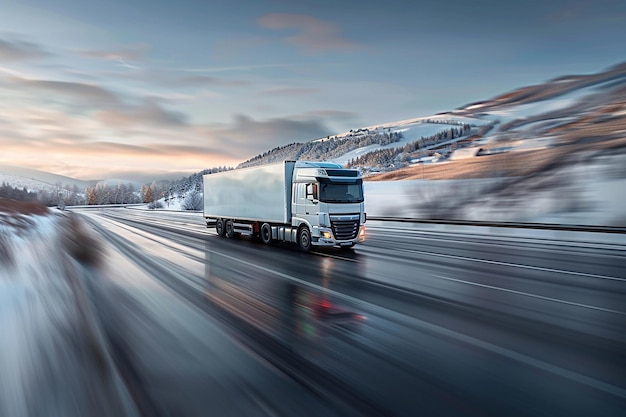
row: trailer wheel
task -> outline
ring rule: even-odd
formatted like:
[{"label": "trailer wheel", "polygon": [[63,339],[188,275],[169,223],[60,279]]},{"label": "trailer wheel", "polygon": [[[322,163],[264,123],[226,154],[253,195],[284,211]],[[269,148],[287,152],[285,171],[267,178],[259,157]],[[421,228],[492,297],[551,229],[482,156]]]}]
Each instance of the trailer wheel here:
[{"label": "trailer wheel", "polygon": [[233,239],[235,235],[233,221],[231,220],[226,220],[224,230],[225,228],[225,236],[229,239]]},{"label": "trailer wheel", "polygon": [[268,223],[264,223],[261,227],[259,234],[261,240],[264,244],[268,245],[272,243],[272,234],[271,227]]},{"label": "trailer wheel", "polygon": [[310,231],[307,226],[301,226],[299,230],[298,231],[298,243],[300,251],[304,252],[308,252],[311,248],[311,235]]},{"label": "trailer wheel", "polygon": [[225,236],[225,232],[224,221],[223,219],[217,219],[216,224],[216,231],[218,235],[218,236],[223,237]]}]

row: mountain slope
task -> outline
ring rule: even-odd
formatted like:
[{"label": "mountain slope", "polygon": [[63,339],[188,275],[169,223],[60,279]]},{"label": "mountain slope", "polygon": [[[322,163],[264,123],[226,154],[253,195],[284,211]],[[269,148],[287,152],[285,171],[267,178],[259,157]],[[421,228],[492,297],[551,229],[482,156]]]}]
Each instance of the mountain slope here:
[{"label": "mountain slope", "polygon": [[441,116],[453,120],[460,118],[474,120],[473,124],[482,124],[488,128],[467,138],[438,150],[446,164],[422,164],[371,178],[380,180],[401,179],[431,179],[476,178],[508,176],[522,176],[559,166],[590,152],[621,152],[626,145],[626,63],[595,75],[562,77],[541,85],[523,88],[487,101],[471,104]]}]

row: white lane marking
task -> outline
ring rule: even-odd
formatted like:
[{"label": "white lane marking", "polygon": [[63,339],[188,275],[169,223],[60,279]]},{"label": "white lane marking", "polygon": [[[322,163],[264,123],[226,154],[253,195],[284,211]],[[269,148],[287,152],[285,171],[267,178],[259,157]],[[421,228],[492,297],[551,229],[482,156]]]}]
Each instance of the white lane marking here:
[{"label": "white lane marking", "polygon": [[449,337],[483,349],[508,358],[556,375],[613,395],[621,398],[626,399],[626,391],[622,388],[576,372],[546,362],[494,344],[451,330],[425,322],[421,323],[427,327],[430,327],[432,331],[441,333]]},{"label": "white lane marking", "polygon": [[[576,249],[580,250],[584,249],[607,250],[625,252],[625,246],[616,247],[611,244],[600,244],[580,242],[573,242],[554,240],[531,238],[520,238],[512,237],[504,238],[496,236],[481,235],[479,236],[470,234],[464,235],[459,235],[455,238],[451,238],[441,234],[431,233],[430,236],[411,236],[410,238],[416,240],[423,240],[441,242],[447,242],[463,244],[471,244],[477,242],[479,244],[495,246],[505,246],[509,248],[517,248],[528,249],[529,246],[534,247],[540,246],[542,252],[547,252],[572,255],[571,249]],[[594,256],[609,258],[623,259],[624,254],[595,253]]]},{"label": "white lane marking", "polygon": [[610,241],[571,240],[567,240],[555,237],[526,236],[506,234],[499,235],[473,231],[461,232],[446,231],[442,230],[435,231],[398,229],[398,228],[370,226],[372,231],[381,230],[385,232],[394,231],[403,236],[412,235],[413,238],[417,235],[424,235],[446,237],[461,239],[480,239],[510,242],[531,243],[537,243],[549,246],[567,246],[583,248],[604,249],[609,249],[623,251],[626,249],[626,238],[620,236],[623,241],[614,242]]},{"label": "white lane marking", "polygon": [[619,311],[575,302],[543,296],[505,288],[484,284],[438,275],[433,275],[435,277],[446,280],[465,284],[475,286],[506,292],[533,298],[565,304],[600,311],[622,315],[626,315],[626,312]]},{"label": "white lane marking", "polygon": [[542,267],[521,264],[517,264],[506,262],[494,261],[483,259],[466,257],[457,255],[450,255],[424,251],[403,249],[404,252],[413,253],[424,255],[429,255],[453,259],[467,261],[490,264],[493,265],[514,267],[518,268],[548,272],[572,275],[584,277],[626,282],[626,279],[617,277],[579,272]]}]

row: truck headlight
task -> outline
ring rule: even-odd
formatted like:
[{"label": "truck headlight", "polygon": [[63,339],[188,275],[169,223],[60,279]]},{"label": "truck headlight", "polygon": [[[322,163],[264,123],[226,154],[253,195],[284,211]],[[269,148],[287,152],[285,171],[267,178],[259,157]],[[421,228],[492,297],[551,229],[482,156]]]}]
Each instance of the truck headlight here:
[{"label": "truck headlight", "polygon": [[332,238],[332,234],[328,231],[322,231],[321,234],[323,238],[330,239]]}]

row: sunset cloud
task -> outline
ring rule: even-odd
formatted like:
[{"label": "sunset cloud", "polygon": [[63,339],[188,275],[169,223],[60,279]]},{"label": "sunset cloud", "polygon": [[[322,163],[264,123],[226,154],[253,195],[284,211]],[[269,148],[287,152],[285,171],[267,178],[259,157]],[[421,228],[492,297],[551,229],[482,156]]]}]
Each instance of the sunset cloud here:
[{"label": "sunset cloud", "polygon": [[261,95],[278,96],[303,96],[311,94],[319,93],[319,89],[314,88],[294,87],[286,87],[282,88],[277,88],[264,91],[260,93]]},{"label": "sunset cloud", "polygon": [[77,53],[84,56],[96,59],[119,61],[134,61],[143,59],[147,54],[151,48],[148,44],[135,44],[119,47],[121,48],[106,49],[78,50]]},{"label": "sunset cloud", "polygon": [[51,54],[38,45],[30,42],[15,40],[0,39],[0,63],[7,63],[19,61],[45,58],[51,55]]},{"label": "sunset cloud", "polygon": [[172,79],[174,85],[190,87],[214,86],[229,87],[242,87],[250,85],[249,81],[239,79],[233,80],[204,75],[193,75],[191,76],[179,76]]},{"label": "sunset cloud", "polygon": [[167,110],[156,103],[146,103],[145,105],[137,106],[123,110],[109,109],[96,112],[95,115],[96,119],[106,125],[112,126],[117,129],[123,129],[135,126],[140,127],[156,127],[160,126],[180,128],[184,126],[186,117],[183,113]]},{"label": "sunset cloud", "polygon": [[306,120],[296,120],[292,118],[276,118],[258,121],[249,116],[241,115],[236,116],[233,124],[225,129],[213,133],[219,137],[231,141],[242,150],[242,156],[246,158],[271,148],[293,142],[300,142],[326,136],[332,132],[321,120],[312,119]]},{"label": "sunset cloud", "polygon": [[50,80],[32,79],[13,77],[11,81],[15,87],[29,90],[36,95],[35,97],[42,101],[50,100],[67,99],[65,103],[70,106],[75,105],[88,106],[92,107],[97,106],[116,106],[122,104],[119,96],[105,88],[95,84],[67,81]]},{"label": "sunset cloud", "polygon": [[281,13],[275,13],[263,16],[258,21],[259,25],[264,28],[279,31],[286,31],[291,30],[294,34],[286,37],[285,41],[290,44],[309,52],[342,51],[352,50],[357,47],[356,43],[341,36],[341,29],[339,25],[326,21],[321,20],[310,16],[304,15]]}]

